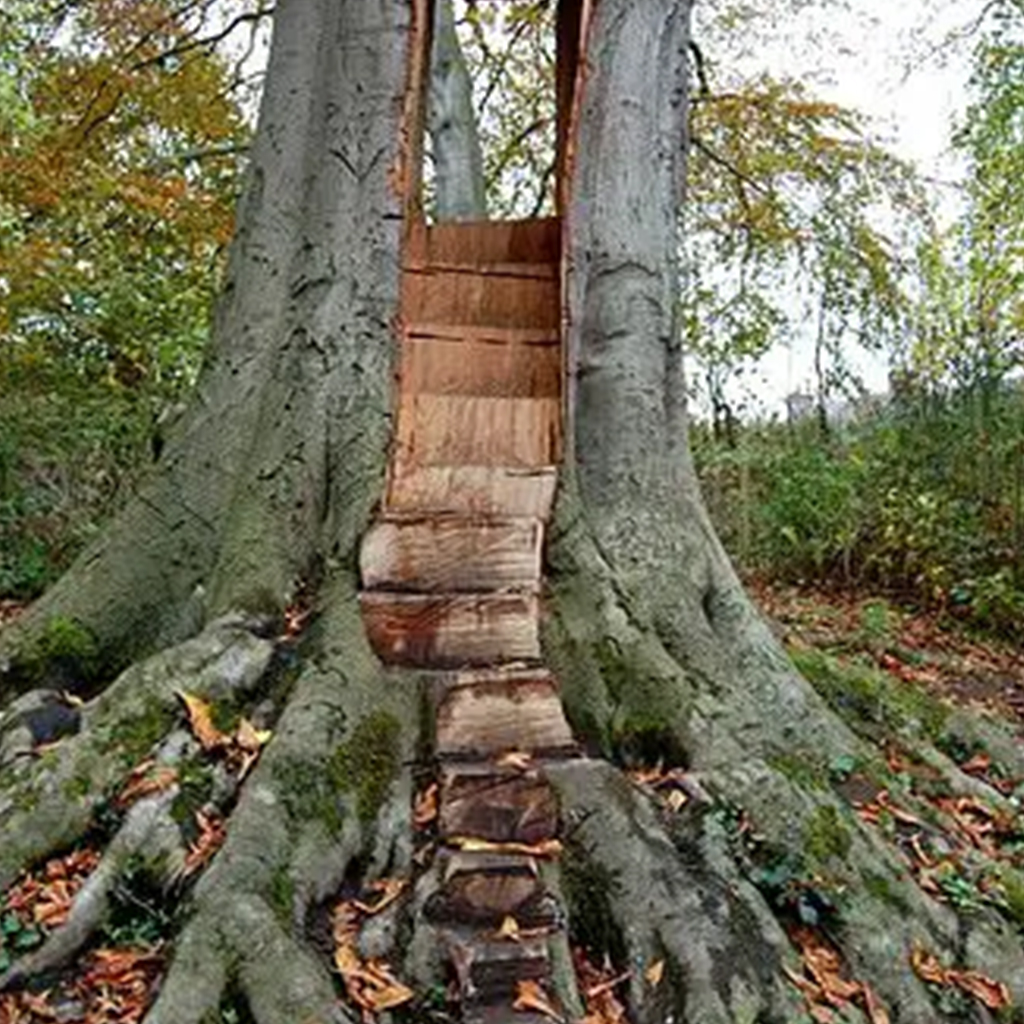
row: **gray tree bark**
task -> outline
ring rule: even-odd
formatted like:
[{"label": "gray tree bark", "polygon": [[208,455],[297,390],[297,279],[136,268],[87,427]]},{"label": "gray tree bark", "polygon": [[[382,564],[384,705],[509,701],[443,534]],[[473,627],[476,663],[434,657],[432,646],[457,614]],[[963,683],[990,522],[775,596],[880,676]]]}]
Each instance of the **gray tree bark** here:
[{"label": "gray tree bark", "polygon": [[436,0],[434,12],[431,58],[428,121],[434,165],[435,214],[438,221],[485,219],[487,215],[484,162],[473,101],[472,82],[457,34],[452,0]]},{"label": "gray tree bark", "polygon": [[[393,315],[397,306],[403,203],[398,193],[411,6],[403,0],[279,0],[264,104],[211,352],[196,397],[147,488],[101,539],[0,643],[3,696],[37,680],[55,620],[74,620],[98,641],[111,677],[88,683],[80,733],[64,742],[59,759],[17,758],[0,767],[0,887],[22,869],[84,836],[107,792],[145,755],[181,768],[198,756],[179,726],[178,689],[261,714],[275,736],[240,791],[219,798],[232,809],[226,843],[195,888],[162,991],[147,1024],[196,1024],[218,1013],[227,992],[239,993],[259,1024],[352,1019],[307,928],[313,912],[355,873],[367,879],[412,871],[411,771],[422,745],[418,681],[381,667],[368,647],[356,603],[358,542],[381,491],[390,435]],[[796,672],[745,596],[707,518],[688,451],[676,303],[676,215],[685,164],[688,0],[599,0],[594,5],[568,215],[568,441],[549,560],[544,645],[576,733],[594,756],[552,771],[566,825],[568,915],[573,932],[631,968],[630,1011],[637,1022],[790,1022],[803,1019],[799,995],[782,970],[796,965],[784,909],[758,881],[764,851],[790,856],[807,886],[827,884],[839,905],[830,933],[852,975],[868,981],[900,1024],[992,1019],[982,1007],[948,1009],[908,967],[914,943],[1000,977],[1024,998],[1024,955],[1012,927],[989,906],[963,914],[921,892],[894,851],[831,790],[822,760],[847,754],[870,766],[880,760],[867,735],[839,717]],[[159,799],[124,824],[111,842],[102,878],[114,876],[125,850],[149,857],[173,878],[183,857],[175,819]],[[621,766],[658,760],[687,769],[691,801],[675,815],[625,779]],[[902,735],[951,788],[1011,809],[999,794],[964,776],[908,723]],[[93,921],[83,909],[74,926],[0,983],[16,984],[81,946]],[[298,649],[273,639],[302,582],[314,590],[315,619]],[[990,750],[1011,773],[1024,771],[1019,752],[989,729]],[[376,936],[379,953],[413,930],[419,919],[404,917]],[[421,956],[406,966],[426,986],[437,965]],[[660,984],[644,978],[643,964],[666,963]],[[366,749],[382,754],[374,775],[359,765]],[[567,1005],[579,1004],[568,972],[561,981]],[[98,883],[90,907],[104,906]]]}]

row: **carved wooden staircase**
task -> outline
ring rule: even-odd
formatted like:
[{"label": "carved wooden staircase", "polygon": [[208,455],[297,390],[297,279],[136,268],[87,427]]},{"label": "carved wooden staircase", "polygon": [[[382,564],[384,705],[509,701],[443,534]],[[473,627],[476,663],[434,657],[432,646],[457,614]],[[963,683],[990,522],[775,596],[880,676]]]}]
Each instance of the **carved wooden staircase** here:
[{"label": "carved wooden staircase", "polygon": [[[577,753],[553,678],[540,662],[539,615],[544,530],[551,512],[561,442],[560,227],[556,219],[412,227],[402,278],[397,422],[386,490],[379,518],[364,540],[361,556],[363,614],[368,636],[385,663],[431,670],[435,716],[435,753],[439,767],[440,889],[426,909],[440,930],[461,991],[465,1019],[490,1024],[525,1017],[512,1011],[518,982],[546,980],[550,972],[545,932],[561,927],[563,912],[542,881],[542,863],[528,852],[464,848],[468,839],[534,847],[554,838],[558,829],[557,803],[543,776],[544,761]],[[497,934],[509,918],[534,938],[502,939]]]}]

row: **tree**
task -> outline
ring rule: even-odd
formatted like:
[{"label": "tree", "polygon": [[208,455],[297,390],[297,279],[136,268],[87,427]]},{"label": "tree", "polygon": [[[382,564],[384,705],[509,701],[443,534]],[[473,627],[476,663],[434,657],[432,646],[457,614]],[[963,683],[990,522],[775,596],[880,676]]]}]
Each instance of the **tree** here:
[{"label": "tree", "polygon": [[[148,486],[66,576],[2,636],[3,689],[7,698],[58,672],[92,698],[59,758],[21,759],[5,767],[0,788],[0,883],[86,834],[104,797],[152,750],[168,762],[182,747],[177,690],[258,711],[274,735],[237,795],[224,844],[190,895],[149,1024],[189,1024],[214,1017],[226,998],[241,998],[259,1023],[350,1019],[306,928],[318,907],[346,884],[412,872],[411,799],[425,736],[418,675],[382,667],[367,643],[357,601],[359,545],[382,489],[391,427],[392,317],[397,306],[403,210],[403,110],[413,13],[423,22],[425,5],[396,0],[283,0],[277,7],[267,84],[214,337],[195,399],[174,432]],[[986,1019],[987,1011],[932,998],[924,977],[938,977],[931,954],[994,973],[1024,994],[1024,955],[1008,923],[989,905],[963,915],[923,893],[903,860],[830,788],[830,765],[882,783],[891,777],[875,747],[882,697],[831,691],[836,707],[859,708],[854,729],[797,673],[746,597],[706,516],[688,452],[677,312],[677,206],[685,165],[688,4],[679,0],[599,0],[587,33],[587,78],[579,102],[568,220],[569,420],[557,507],[549,538],[544,650],[576,734],[592,756],[551,766],[567,843],[561,888],[574,938],[632,971],[627,990],[637,1021],[797,1021],[801,1014],[794,947],[818,951],[818,997],[830,979],[878,1022],[883,1000],[897,1022]],[[4,979],[8,985],[67,956],[96,927],[117,874],[139,859],[164,875],[186,862],[177,816],[197,798],[184,773],[174,788],[153,790],[120,817],[80,915]],[[424,992],[440,970],[422,908],[419,891],[372,938]],[[938,781],[1008,814],[1011,802],[931,747],[928,736],[954,736],[953,726],[904,714],[897,739]],[[689,803],[676,814],[628,782],[622,767],[660,764],[686,770]],[[993,728],[986,741],[1011,775],[1022,773],[1021,754]],[[555,980],[568,1008],[580,1004],[565,958]],[[294,629],[312,613],[300,641],[278,641],[284,616]],[[821,961],[822,955],[845,962],[845,983]],[[916,806],[910,789],[892,803]]]}]

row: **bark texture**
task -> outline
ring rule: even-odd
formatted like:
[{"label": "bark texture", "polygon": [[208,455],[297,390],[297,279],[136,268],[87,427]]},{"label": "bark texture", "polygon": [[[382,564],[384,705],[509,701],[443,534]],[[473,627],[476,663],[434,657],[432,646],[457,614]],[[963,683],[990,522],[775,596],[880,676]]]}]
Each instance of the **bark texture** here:
[{"label": "bark texture", "polygon": [[[142,496],[2,643],[4,698],[34,680],[23,666],[44,656],[55,618],[78,621],[117,665],[141,656],[114,679],[93,681],[73,735],[50,757],[35,746],[27,704],[0,722],[0,883],[82,838],[136,763],[147,756],[182,773],[208,772],[183,725],[177,690],[205,695],[272,728],[275,736],[241,787],[212,771],[203,799],[229,818],[226,843],[193,888],[149,1024],[201,1024],[237,998],[260,1024],[356,1019],[342,1000],[317,928],[323,906],[346,886],[413,871],[411,791],[430,739],[418,675],[382,669],[368,646],[357,604],[356,549],[381,492],[391,427],[391,384],[401,236],[403,109],[412,9],[405,0],[279,0],[265,101],[213,346],[197,397]],[[853,977],[869,980],[896,1024],[992,1020],[980,1003],[949,1009],[908,967],[916,942],[955,963],[993,973],[1024,999],[1024,955],[1013,927],[988,904],[964,913],[923,893],[891,848],[820,777],[793,769],[845,754],[871,766],[881,760],[863,723],[845,721],[795,671],[744,595],[706,516],[687,448],[676,303],[676,218],[685,154],[689,4],[684,0],[599,0],[593,6],[568,213],[568,446],[548,562],[543,645],[573,726],[590,757],[550,769],[563,823],[562,889],[572,937],[629,970],[629,1009],[638,1024],[791,1024],[804,1019],[799,993],[782,971],[798,964],[787,929],[793,922],[761,880],[766,852],[791,858],[800,883],[827,884],[839,903],[828,932]],[[178,885],[186,845],[175,810],[188,795],[186,785],[140,802],[110,827],[105,857],[66,927],[0,981],[16,987],[87,944],[125,859],[143,854],[166,886]],[[438,981],[439,957],[422,917],[437,881],[429,857],[413,897],[360,936],[362,953],[404,959],[422,993]],[[904,721],[897,739],[918,752],[948,791],[976,795],[1009,814],[1016,807],[930,748],[921,723]],[[687,769],[688,804],[675,813],[626,779],[621,767],[658,762]],[[978,738],[1010,774],[1024,772],[1017,745],[963,720],[946,724],[946,734]],[[312,616],[299,643],[283,632],[280,615],[302,579],[311,583]],[[564,948],[557,956],[561,999],[573,1014],[581,1008]],[[659,984],[644,975],[659,960],[665,968]]]},{"label": "bark texture", "polygon": [[477,128],[471,80],[457,34],[452,0],[437,0],[434,9],[432,46],[431,50],[428,125],[430,134],[435,194],[435,214],[438,221],[485,219],[487,215],[483,153]]}]

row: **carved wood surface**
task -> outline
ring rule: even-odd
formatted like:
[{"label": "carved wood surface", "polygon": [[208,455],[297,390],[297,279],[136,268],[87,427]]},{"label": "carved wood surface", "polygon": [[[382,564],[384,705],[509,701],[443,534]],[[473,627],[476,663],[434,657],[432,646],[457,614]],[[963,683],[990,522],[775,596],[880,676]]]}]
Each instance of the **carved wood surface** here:
[{"label": "carved wood surface", "polygon": [[440,889],[428,898],[424,913],[439,927],[460,985],[465,1019],[508,1020],[518,981],[548,979],[550,970],[544,939],[512,942],[494,936],[512,918],[521,929],[557,929],[565,916],[544,885],[537,860],[559,832],[558,804],[543,772],[543,760],[577,753],[554,677],[539,664],[543,533],[551,512],[561,447],[562,376],[559,223],[552,220],[413,227],[407,246],[402,286],[394,440],[382,510],[361,547],[362,609],[369,642],[384,663],[435,671],[431,686],[439,776]]}]

